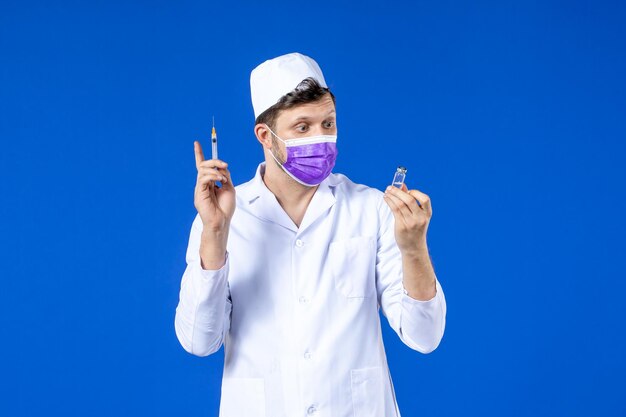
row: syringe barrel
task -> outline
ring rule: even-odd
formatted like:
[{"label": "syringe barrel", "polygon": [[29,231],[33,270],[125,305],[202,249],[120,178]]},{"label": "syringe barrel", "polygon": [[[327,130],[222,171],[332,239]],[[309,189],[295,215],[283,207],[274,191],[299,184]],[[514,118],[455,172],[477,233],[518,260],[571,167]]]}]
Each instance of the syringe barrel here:
[{"label": "syringe barrel", "polygon": [[215,138],[213,139],[212,140],[212,158],[214,159],[218,159],[217,141],[217,139]]}]

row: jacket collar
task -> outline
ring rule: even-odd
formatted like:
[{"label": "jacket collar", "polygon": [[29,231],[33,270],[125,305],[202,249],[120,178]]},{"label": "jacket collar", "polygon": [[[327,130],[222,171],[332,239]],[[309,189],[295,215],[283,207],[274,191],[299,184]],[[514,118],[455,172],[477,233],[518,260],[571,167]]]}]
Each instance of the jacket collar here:
[{"label": "jacket collar", "polygon": [[307,208],[302,222],[299,229],[293,222],[278,202],[274,194],[268,189],[263,180],[263,176],[265,171],[265,161],[258,165],[254,178],[238,187],[237,193],[244,205],[246,210],[255,216],[263,220],[273,222],[294,232],[300,234],[311,225],[323,214],[333,206],[335,202],[334,187],[341,181],[336,175],[331,173],[317,188],[312,199]]}]

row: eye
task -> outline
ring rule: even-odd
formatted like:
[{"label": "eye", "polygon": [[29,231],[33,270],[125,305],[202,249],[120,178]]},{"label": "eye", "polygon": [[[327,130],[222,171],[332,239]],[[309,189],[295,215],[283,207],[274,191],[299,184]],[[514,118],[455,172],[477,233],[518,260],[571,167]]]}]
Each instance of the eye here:
[{"label": "eye", "polygon": [[335,124],[335,122],[333,121],[325,121],[323,124],[324,127],[327,128],[332,128]]},{"label": "eye", "polygon": [[306,132],[308,129],[308,125],[304,124],[301,124],[295,127],[296,131],[302,133]]}]

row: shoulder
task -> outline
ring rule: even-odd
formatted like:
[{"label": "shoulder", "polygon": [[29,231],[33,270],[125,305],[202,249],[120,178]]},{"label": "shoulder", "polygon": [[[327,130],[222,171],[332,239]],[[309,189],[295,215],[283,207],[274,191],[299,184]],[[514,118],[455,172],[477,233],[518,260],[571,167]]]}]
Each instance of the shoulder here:
[{"label": "shoulder", "polygon": [[342,203],[351,207],[358,212],[365,213],[370,211],[375,212],[380,221],[387,223],[392,221],[393,215],[390,208],[383,198],[384,192],[373,187],[368,186],[364,184],[356,183],[351,180],[344,174],[336,173],[338,174],[331,174],[331,182],[335,188],[334,192],[336,199]]},{"label": "shoulder", "polygon": [[253,199],[257,196],[259,191],[255,184],[255,179],[254,177],[246,182],[245,182],[235,186],[236,199],[242,201],[248,201]]},{"label": "shoulder", "polygon": [[237,185],[235,187],[236,192],[245,192],[252,187],[253,179],[252,179],[248,181]]},{"label": "shoulder", "polygon": [[328,179],[329,186],[335,188],[335,197],[346,198],[353,200],[359,200],[365,202],[382,200],[383,192],[377,189],[364,184],[354,182],[349,177],[344,174],[338,173],[332,173]]}]

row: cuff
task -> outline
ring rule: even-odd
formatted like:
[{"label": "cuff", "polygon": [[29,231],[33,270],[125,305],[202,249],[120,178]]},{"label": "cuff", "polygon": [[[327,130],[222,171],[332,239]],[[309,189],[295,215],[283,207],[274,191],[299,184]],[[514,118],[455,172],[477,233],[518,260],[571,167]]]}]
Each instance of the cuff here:
[{"label": "cuff", "polygon": [[228,269],[229,255],[228,251],[226,251],[224,263],[219,269],[211,270],[207,270],[202,267],[201,259],[198,259],[197,265],[201,276],[206,279],[209,279],[217,275],[221,275],[225,271]]},{"label": "cuff", "polygon": [[431,299],[427,300],[420,300],[412,298],[408,293],[408,292],[402,283],[402,303],[407,306],[408,310],[412,310],[414,307],[421,308],[427,308],[431,306],[437,302],[438,296],[441,294],[440,285],[437,279],[436,282],[436,293]]}]

